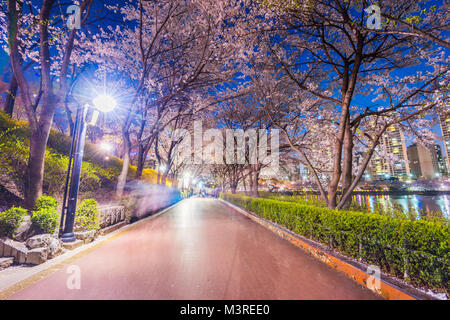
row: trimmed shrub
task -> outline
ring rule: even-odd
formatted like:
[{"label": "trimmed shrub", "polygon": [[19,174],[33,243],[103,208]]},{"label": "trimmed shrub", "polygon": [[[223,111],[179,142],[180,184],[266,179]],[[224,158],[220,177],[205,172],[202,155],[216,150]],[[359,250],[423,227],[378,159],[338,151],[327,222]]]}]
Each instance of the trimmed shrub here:
[{"label": "trimmed shrub", "polygon": [[27,215],[27,210],[19,207],[13,207],[0,213],[0,236],[14,237],[13,236],[14,233],[20,226],[24,216]]},{"label": "trimmed shrub", "polygon": [[43,195],[38,198],[35,205],[35,211],[37,211],[41,209],[57,209],[58,205],[58,203],[56,199],[50,196]]},{"label": "trimmed shrub", "polygon": [[59,221],[59,215],[56,208],[50,207],[43,207],[37,211],[33,211],[32,217],[31,219],[33,223],[46,233],[53,234],[55,231]]},{"label": "trimmed shrub", "polygon": [[97,207],[97,201],[93,199],[84,199],[81,203],[77,209],[75,217],[75,231],[84,231],[95,230],[99,229],[99,217],[98,219],[99,213]]},{"label": "trimmed shrub", "polygon": [[[264,198],[281,201],[300,203],[298,204],[312,205],[318,207],[326,207],[326,203],[323,201],[319,199],[314,199],[313,196],[295,195],[286,195],[278,193],[271,192],[265,191],[259,191],[259,196],[260,198]],[[308,196],[308,200],[304,198]]]},{"label": "trimmed shrub", "polygon": [[226,193],[219,196],[264,218],[286,227],[296,233],[318,241],[351,257],[364,260],[368,263],[377,265],[386,272],[420,286],[443,290],[450,293],[450,226],[448,222],[419,220],[413,221],[374,214],[330,209],[295,203],[258,198],[254,198],[242,195]]}]

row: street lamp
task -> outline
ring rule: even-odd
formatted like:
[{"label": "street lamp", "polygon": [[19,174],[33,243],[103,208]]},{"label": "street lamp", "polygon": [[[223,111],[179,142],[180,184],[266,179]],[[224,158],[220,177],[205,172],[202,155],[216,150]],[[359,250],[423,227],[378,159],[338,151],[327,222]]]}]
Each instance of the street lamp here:
[{"label": "street lamp", "polygon": [[[101,95],[93,100],[93,107],[87,104],[77,108],[76,119],[72,136],[72,140],[69,158],[69,164],[66,179],[60,227],[60,232],[62,232],[61,240],[64,242],[72,242],[76,240],[73,230],[75,217],[77,197],[78,197],[79,185],[84,149],[87,125],[95,125],[100,112],[111,112],[116,106],[116,102],[112,97],[105,95]],[[87,113],[89,108],[93,109],[92,117],[88,124],[86,120]]]},{"label": "street lamp", "polygon": [[113,145],[107,142],[101,142],[99,145],[99,146],[104,152],[109,153],[113,152],[114,148]]}]

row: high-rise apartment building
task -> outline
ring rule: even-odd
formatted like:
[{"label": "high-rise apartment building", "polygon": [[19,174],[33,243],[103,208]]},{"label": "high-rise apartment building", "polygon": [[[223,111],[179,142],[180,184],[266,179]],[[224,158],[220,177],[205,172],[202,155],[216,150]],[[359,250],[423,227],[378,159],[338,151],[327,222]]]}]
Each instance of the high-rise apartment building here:
[{"label": "high-rise apartment building", "polygon": [[[409,164],[407,160],[407,151],[404,136],[397,126],[391,126],[381,138],[380,142],[376,150],[378,154],[375,154],[372,159],[369,167],[368,172],[373,180],[382,180],[393,177],[403,180],[407,179],[410,173]],[[388,155],[388,157],[384,157],[383,154]]]},{"label": "high-rise apartment building", "polygon": [[439,145],[435,145],[430,149],[426,148],[426,147],[419,143],[415,143],[407,148],[407,152],[409,163],[410,168],[413,178],[419,178],[432,179],[446,174],[446,168],[445,163],[443,160],[441,149]]},{"label": "high-rise apartment building", "polygon": [[442,134],[442,139],[443,139],[445,158],[446,156],[447,162],[446,166],[447,168],[447,174],[450,175],[450,112],[446,112],[448,113],[442,114],[439,117]]},{"label": "high-rise apartment building", "polygon": [[437,167],[437,173],[441,176],[448,176],[450,173],[446,160],[445,156],[443,154],[442,149],[440,145],[437,144],[434,146],[436,159]]}]

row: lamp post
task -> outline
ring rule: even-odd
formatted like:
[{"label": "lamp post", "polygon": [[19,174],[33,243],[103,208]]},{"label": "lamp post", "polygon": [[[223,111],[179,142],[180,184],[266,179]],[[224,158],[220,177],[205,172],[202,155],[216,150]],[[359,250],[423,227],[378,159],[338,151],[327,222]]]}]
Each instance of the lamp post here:
[{"label": "lamp post", "polygon": [[69,165],[66,179],[60,228],[60,234],[62,231],[61,240],[64,242],[72,242],[76,240],[73,232],[80,177],[83,157],[87,125],[95,125],[99,115],[99,112],[107,112],[111,111],[115,108],[116,104],[113,98],[105,95],[102,95],[93,100],[93,111],[91,120],[87,123],[86,118],[88,110],[91,107],[88,105],[84,105],[78,108],[74,128],[69,159]]}]

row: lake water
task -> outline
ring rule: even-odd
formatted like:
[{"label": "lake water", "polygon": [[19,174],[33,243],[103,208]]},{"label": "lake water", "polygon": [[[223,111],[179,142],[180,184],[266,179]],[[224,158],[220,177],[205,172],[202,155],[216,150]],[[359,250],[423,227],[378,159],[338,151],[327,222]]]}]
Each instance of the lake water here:
[{"label": "lake water", "polygon": [[437,195],[433,196],[425,195],[354,195],[352,200],[374,212],[377,207],[385,211],[391,210],[395,206],[401,206],[406,213],[410,210],[416,213],[418,218],[419,217],[431,212],[441,212],[445,218],[450,219],[450,195]]}]

